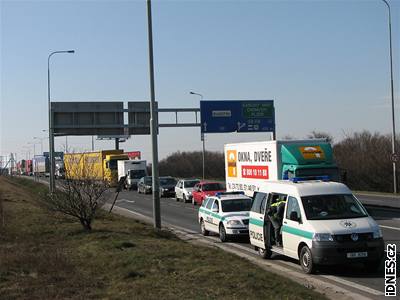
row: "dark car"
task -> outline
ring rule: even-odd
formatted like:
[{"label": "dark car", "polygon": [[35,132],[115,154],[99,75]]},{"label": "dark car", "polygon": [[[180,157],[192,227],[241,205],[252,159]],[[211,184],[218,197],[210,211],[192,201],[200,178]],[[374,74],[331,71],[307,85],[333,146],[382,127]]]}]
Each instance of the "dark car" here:
[{"label": "dark car", "polygon": [[177,180],[174,178],[170,176],[164,176],[166,177],[161,177],[159,178],[160,186],[160,196],[163,197],[169,196],[174,197],[175,195],[175,187],[177,183]]},{"label": "dark car", "polygon": [[138,183],[137,188],[138,193],[142,193],[146,194],[148,193],[152,193],[152,177],[150,176],[145,176],[140,179]]}]

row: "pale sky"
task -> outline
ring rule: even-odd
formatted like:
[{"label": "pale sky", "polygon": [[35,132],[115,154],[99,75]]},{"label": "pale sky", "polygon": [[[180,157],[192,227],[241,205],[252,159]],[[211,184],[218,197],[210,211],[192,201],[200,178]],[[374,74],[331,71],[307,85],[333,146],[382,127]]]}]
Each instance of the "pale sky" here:
[{"label": "pale sky", "polygon": [[[204,95],[204,99],[225,100],[271,99],[275,101],[277,137],[290,136],[303,138],[313,130],[329,132],[338,141],[348,134],[366,129],[374,132],[391,133],[388,13],[382,0],[314,1],[153,1],[153,26],[156,98],[160,108],[176,108],[199,107],[199,97],[188,93],[193,91]],[[40,142],[32,137],[45,137],[48,125],[47,104],[47,57],[51,51],[74,49],[76,53],[53,56],[51,64],[52,101],[146,101],[150,99],[148,65],[146,1],[1,1],[1,58],[0,155],[7,155],[11,152],[17,153],[18,159],[33,155],[33,147],[30,143],[36,142],[36,154],[40,153]],[[159,159],[177,151],[202,150],[199,128],[162,129],[159,135]],[[397,133],[400,129],[399,89],[400,0],[388,0],[392,7],[394,82],[395,86]],[[222,151],[224,143],[268,139],[269,133],[256,134],[228,133],[206,135],[206,150]],[[127,151],[141,150],[144,159],[151,160],[151,136],[134,136],[120,147]],[[91,150],[91,137],[68,137],[68,145],[76,151]],[[95,149],[113,149],[113,142],[95,141]],[[56,138],[56,151],[65,145],[65,138]],[[43,150],[47,151],[48,143],[44,139]],[[160,114],[160,120],[169,119]]]}]

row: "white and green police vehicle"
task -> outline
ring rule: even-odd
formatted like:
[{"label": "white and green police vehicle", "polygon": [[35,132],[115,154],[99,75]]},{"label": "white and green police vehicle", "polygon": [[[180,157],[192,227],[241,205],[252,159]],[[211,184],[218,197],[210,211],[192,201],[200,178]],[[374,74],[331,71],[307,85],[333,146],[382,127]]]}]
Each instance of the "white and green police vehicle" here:
[{"label": "white and green police vehicle", "polygon": [[[273,252],[299,260],[304,273],[313,273],[318,265],[325,265],[346,264],[356,262],[364,263],[366,268],[372,271],[379,267],[384,254],[384,244],[381,231],[377,224],[345,184],[321,180],[303,181],[293,178],[292,180],[270,181],[264,185],[263,189],[254,193],[252,207],[250,212],[249,233],[251,243],[263,258],[270,258]],[[282,246],[278,247],[275,242],[274,231],[267,213],[270,206],[277,198],[286,198],[286,202],[281,230]]]},{"label": "white and green police vehicle", "polygon": [[220,240],[223,242],[227,241],[230,237],[248,235],[249,213],[252,203],[252,199],[241,192],[222,192],[217,194],[214,196],[210,196],[205,199],[199,209],[198,218],[202,234],[206,236],[211,232],[219,234]]}]

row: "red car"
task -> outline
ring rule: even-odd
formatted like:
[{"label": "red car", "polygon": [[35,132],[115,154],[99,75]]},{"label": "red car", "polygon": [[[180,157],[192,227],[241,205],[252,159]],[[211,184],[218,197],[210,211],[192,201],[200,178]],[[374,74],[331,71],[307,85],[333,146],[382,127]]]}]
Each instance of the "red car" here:
[{"label": "red car", "polygon": [[222,183],[216,182],[212,182],[200,181],[199,183],[195,185],[193,190],[192,193],[192,205],[197,205],[195,204],[201,205],[204,199],[208,196],[212,196],[216,194],[218,192],[225,192],[226,190],[225,185]]}]

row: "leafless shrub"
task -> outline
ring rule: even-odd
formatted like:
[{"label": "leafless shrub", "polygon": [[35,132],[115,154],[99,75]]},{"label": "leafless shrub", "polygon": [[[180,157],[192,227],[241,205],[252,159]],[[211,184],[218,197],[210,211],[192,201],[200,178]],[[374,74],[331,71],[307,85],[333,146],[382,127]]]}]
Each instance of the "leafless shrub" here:
[{"label": "leafless shrub", "polygon": [[307,138],[312,139],[326,139],[326,141],[332,144],[333,144],[334,140],[332,135],[328,133],[320,131],[315,131],[314,129],[309,135],[308,133]]},{"label": "leafless shrub", "polygon": [[[160,161],[159,166],[159,172],[161,176],[167,175],[184,178],[191,178],[195,177],[200,178],[202,177],[202,151],[195,151],[193,152],[176,152],[170,155],[166,158]],[[222,152],[217,152],[205,151],[205,178],[220,179],[225,178],[224,155]]]},{"label": "leafless shrub", "polygon": [[[66,179],[57,181],[57,188],[54,193],[46,195],[44,203],[47,208],[52,211],[61,213],[78,219],[85,230],[91,230],[93,221],[99,208],[103,206],[107,200],[107,192],[109,188],[109,184],[103,180],[99,179],[97,175],[98,171],[93,164],[84,164],[83,167],[66,168]],[[71,164],[79,163],[79,161],[69,162]],[[69,165],[67,161],[65,165]]]},{"label": "leafless shrub", "polygon": [[[356,133],[351,135],[347,135],[345,139],[334,145],[334,155],[338,165],[346,174],[347,183],[352,189],[363,190],[389,192],[393,191],[393,169],[390,156],[392,151],[391,146],[391,136],[377,133],[373,134],[367,131]],[[397,141],[397,149],[400,149],[400,141],[398,136]]]},{"label": "leafless shrub", "polygon": [[5,225],[4,206],[3,202],[3,196],[1,191],[0,193],[0,228],[4,227]]}]

